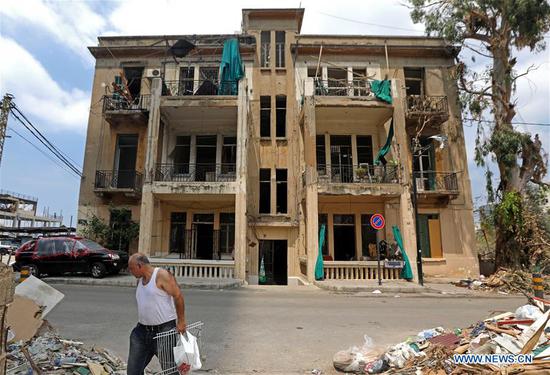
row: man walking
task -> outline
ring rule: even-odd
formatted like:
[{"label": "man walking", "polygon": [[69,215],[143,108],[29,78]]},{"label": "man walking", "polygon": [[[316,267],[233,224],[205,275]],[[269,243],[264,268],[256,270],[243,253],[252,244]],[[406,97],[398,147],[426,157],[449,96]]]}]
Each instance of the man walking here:
[{"label": "man walking", "polygon": [[[157,342],[154,338],[158,333],[169,331],[175,328],[179,333],[184,333],[186,328],[184,298],[174,276],[164,269],[152,267],[144,254],[136,253],[131,256],[128,263],[128,269],[138,280],[136,296],[138,311],[138,322],[130,336],[130,344],[127,371],[127,375],[142,375],[153,356],[158,354]],[[164,371],[167,367],[175,364],[161,363]],[[174,355],[170,351],[170,358]]]}]

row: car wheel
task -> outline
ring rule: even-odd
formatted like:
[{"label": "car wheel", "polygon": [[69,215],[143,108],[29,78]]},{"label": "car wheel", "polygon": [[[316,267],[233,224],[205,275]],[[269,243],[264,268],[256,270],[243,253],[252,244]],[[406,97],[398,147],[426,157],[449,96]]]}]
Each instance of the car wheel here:
[{"label": "car wheel", "polygon": [[99,262],[98,262],[91,264],[90,271],[91,273],[93,278],[103,278],[106,273],[106,269],[105,265]]},{"label": "car wheel", "polygon": [[38,268],[39,267],[34,264],[28,264],[22,267],[26,267],[25,266],[29,268],[30,274],[31,275],[38,278],[40,277],[40,273]]}]

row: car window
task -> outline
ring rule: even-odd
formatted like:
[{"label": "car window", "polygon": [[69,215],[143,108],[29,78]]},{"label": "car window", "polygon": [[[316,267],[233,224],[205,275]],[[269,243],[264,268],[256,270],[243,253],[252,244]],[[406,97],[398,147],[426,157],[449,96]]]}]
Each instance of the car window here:
[{"label": "car window", "polygon": [[21,246],[21,252],[32,252],[34,248],[34,246],[36,242],[35,240],[30,240],[32,241],[28,241]]},{"label": "car window", "polygon": [[53,240],[53,241],[55,245],[55,253],[58,254],[69,254],[73,249],[74,244],[72,239],[57,239]]},{"label": "car window", "polygon": [[44,239],[39,241],[38,246],[38,255],[41,256],[53,256],[55,253],[55,246],[54,242],[50,239]]},{"label": "car window", "polygon": [[85,239],[80,239],[82,240],[76,241],[80,243],[76,246],[84,246],[84,248],[86,248],[90,250],[100,250],[104,249],[104,247],[97,243],[93,241]]}]

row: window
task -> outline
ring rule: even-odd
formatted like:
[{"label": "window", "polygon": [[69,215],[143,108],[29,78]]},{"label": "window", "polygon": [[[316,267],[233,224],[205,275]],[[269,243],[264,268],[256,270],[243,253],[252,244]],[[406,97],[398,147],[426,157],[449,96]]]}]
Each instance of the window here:
[{"label": "window", "polygon": [[176,136],[176,144],[174,150],[174,173],[180,174],[189,173],[190,150],[191,136]]},{"label": "window", "polygon": [[288,195],[287,188],[287,169],[276,169],[276,213],[287,213],[287,199]]},{"label": "window", "polygon": [[367,164],[371,165],[373,164],[372,141],[372,136],[357,136],[357,159],[359,165],[363,164]]},{"label": "window", "polygon": [[370,225],[371,214],[367,214],[365,215],[361,215],[361,222],[362,244],[362,256],[368,258],[368,260],[375,260],[377,257],[377,241],[376,230]]},{"label": "window", "polygon": [[138,98],[141,93],[141,84],[142,76],[144,68],[142,67],[127,67],[123,69],[123,73],[126,80],[129,93],[132,99]]},{"label": "window", "polygon": [[89,250],[100,250],[104,249],[104,247],[93,241],[86,239],[82,239],[77,242],[79,242],[81,246],[83,246]]},{"label": "window", "polygon": [[276,98],[276,137],[281,138],[286,137],[286,96],[277,95]]},{"label": "window", "polygon": [[199,85],[195,94],[198,95],[218,95],[218,83],[219,67],[200,67],[199,72],[200,76]]},{"label": "window", "polygon": [[185,95],[193,95],[194,91],[194,67],[181,67],[180,70],[180,74],[179,78],[180,78],[179,86],[178,95],[182,96]]},{"label": "window", "polygon": [[260,188],[259,195],[260,193],[259,212],[261,214],[269,214],[271,211],[270,207],[271,205],[271,169],[260,169],[259,177],[260,179]]},{"label": "window", "polygon": [[276,37],[275,35],[276,43],[276,68],[285,67],[285,31],[276,31]]},{"label": "window", "polygon": [[322,248],[320,249],[322,253],[322,255],[329,255],[328,246],[328,214],[319,214],[318,217],[319,234],[321,233],[322,225],[325,225],[324,238],[322,241]]},{"label": "window", "polygon": [[413,95],[424,96],[424,68],[404,68],[405,83],[406,89],[406,95]]},{"label": "window", "polygon": [[316,138],[316,149],[317,169],[318,173],[323,175],[326,174],[326,155],[325,136],[323,135],[317,135]]},{"label": "window", "polygon": [[269,67],[270,65],[270,58],[271,32],[269,31],[262,31],[261,34],[261,46],[260,44],[261,52],[261,67]]},{"label": "window", "polygon": [[260,137],[271,137],[270,127],[271,129],[271,115],[270,117],[271,109],[271,96],[261,96],[260,99]]},{"label": "window", "polygon": [[237,148],[236,141],[236,137],[223,137],[222,156],[221,174],[235,173],[236,155]]},{"label": "window", "polygon": [[220,213],[220,255],[221,259],[233,259],[234,255],[235,227],[235,213]]}]

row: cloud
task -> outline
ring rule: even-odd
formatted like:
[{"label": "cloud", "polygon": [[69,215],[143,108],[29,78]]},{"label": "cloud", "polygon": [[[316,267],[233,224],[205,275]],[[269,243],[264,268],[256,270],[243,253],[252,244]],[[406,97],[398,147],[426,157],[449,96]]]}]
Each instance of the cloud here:
[{"label": "cloud", "polygon": [[14,95],[17,104],[25,113],[36,117],[40,123],[35,125],[47,125],[53,130],[71,130],[83,133],[86,128],[90,102],[90,94],[79,89],[63,90],[60,86],[49,74],[39,61],[34,58],[31,54],[12,39],[0,37],[0,50],[4,56],[10,56],[10,59],[0,59],[0,92],[8,92]]},{"label": "cloud", "polygon": [[58,1],[36,0],[16,0],[14,1],[2,1],[0,8],[0,14],[6,17],[3,22],[9,19],[16,22],[31,25],[43,30],[54,36],[58,43],[65,45],[83,58],[89,65],[94,61],[85,47],[96,44],[96,38],[105,28],[107,23],[104,17],[94,11],[83,1]]}]

